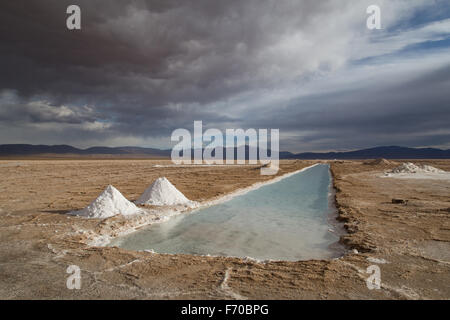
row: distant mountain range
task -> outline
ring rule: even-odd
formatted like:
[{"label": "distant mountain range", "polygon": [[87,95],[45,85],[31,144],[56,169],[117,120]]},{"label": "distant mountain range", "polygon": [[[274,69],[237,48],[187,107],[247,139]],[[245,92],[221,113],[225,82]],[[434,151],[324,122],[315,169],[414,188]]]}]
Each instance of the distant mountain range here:
[{"label": "distant mountain range", "polygon": [[19,144],[5,144],[0,146],[0,156],[34,156],[47,154],[64,155],[125,155],[144,155],[154,157],[170,157],[171,150],[164,150],[152,148],[130,147],[93,147],[85,149],[81,149],[68,145],[41,145]]},{"label": "distant mountain range", "polygon": [[344,152],[311,153],[300,153],[296,154],[285,152],[280,153],[280,158],[287,159],[321,159],[325,160],[330,159],[374,159],[378,158],[393,159],[450,159],[450,150],[443,150],[435,148],[411,148],[395,146],[382,146],[373,148]]},{"label": "distant mountain range", "polygon": [[[164,150],[152,148],[132,147],[93,147],[86,149],[81,149],[66,145],[41,145],[19,144],[5,144],[0,146],[0,156],[28,156],[51,155],[65,155],[86,156],[105,155],[126,157],[127,156],[133,157],[140,156],[152,158],[169,158],[172,150]],[[412,148],[393,146],[382,146],[373,148],[344,152],[310,153],[302,153],[280,152],[280,159],[303,159],[307,160],[320,159],[324,160],[331,159],[372,159],[376,158],[397,159],[450,159],[450,150],[444,150],[433,148]]]}]

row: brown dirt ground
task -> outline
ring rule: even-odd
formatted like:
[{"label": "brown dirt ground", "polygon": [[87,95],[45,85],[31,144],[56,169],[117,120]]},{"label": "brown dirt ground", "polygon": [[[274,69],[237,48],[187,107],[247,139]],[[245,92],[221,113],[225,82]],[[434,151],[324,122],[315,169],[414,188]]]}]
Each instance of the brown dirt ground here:
[{"label": "brown dirt ground", "polygon": [[[83,208],[101,192],[107,184],[114,184],[129,200],[135,200],[154,179],[164,175],[191,200],[204,201],[273,177],[261,176],[255,166],[170,168],[156,168],[154,164],[170,164],[161,160],[0,160],[0,299],[232,299],[237,298],[260,299],[450,299],[450,182],[441,180],[406,180],[379,177],[384,170],[394,167],[396,163],[367,165],[360,161],[330,161],[335,184],[338,219],[343,222],[347,232],[340,240],[351,249],[344,257],[328,261],[272,262],[262,263],[234,258],[154,254],[107,247],[92,247],[87,244],[87,234],[113,234],[115,230],[129,226],[133,221],[116,217],[104,220],[91,220],[65,215],[67,211]],[[66,289],[67,269],[68,265],[77,265],[81,267],[82,285],[80,290]],[[381,290],[369,290],[366,285],[366,267],[377,264],[381,271]],[[315,161],[282,161],[280,175],[315,163]],[[450,161],[430,161],[422,161],[450,172]],[[392,198],[408,199],[408,205],[391,204]]]}]

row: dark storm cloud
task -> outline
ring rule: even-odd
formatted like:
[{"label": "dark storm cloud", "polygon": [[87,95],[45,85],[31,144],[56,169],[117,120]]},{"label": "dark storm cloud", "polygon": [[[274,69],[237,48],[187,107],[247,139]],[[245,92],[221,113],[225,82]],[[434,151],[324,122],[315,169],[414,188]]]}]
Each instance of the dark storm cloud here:
[{"label": "dark storm cloud", "polygon": [[52,105],[45,101],[21,102],[17,101],[17,99],[13,99],[9,102],[3,100],[1,109],[0,110],[0,122],[14,124],[18,124],[26,122],[40,123],[53,122],[79,124],[86,122],[94,122],[96,119],[95,111],[87,107],[75,107],[77,108],[57,105],[58,106]]},{"label": "dark storm cloud", "polygon": [[[169,102],[205,102],[214,100],[228,93],[246,89],[240,87],[243,74],[256,75],[264,66],[253,65],[251,61],[257,52],[287,31],[308,22],[305,12],[312,13],[325,5],[306,0],[300,5],[288,6],[297,13],[277,12],[273,1],[257,6],[255,1],[227,1],[226,6],[223,2],[209,1],[77,1],[82,9],[82,31],[75,32],[65,29],[65,9],[72,1],[18,1],[3,3],[0,15],[2,47],[2,67],[1,87],[14,89],[25,95],[49,92],[53,95],[72,98],[83,93],[89,98],[101,98],[108,94],[116,95],[119,89],[127,95],[143,94],[152,99],[148,104],[159,105]],[[282,21],[289,16],[291,21]]]},{"label": "dark storm cloud", "polygon": [[256,112],[246,124],[251,127],[281,127],[287,132],[300,131],[300,135],[285,139],[284,143],[285,147],[295,150],[307,150],[311,148],[338,150],[352,148],[360,148],[369,146],[398,144],[407,146],[448,145],[450,138],[450,131],[447,126],[450,121],[450,95],[448,91],[450,84],[450,64],[448,66],[427,72],[423,74],[412,76],[408,73],[409,78],[399,75],[392,75],[395,84],[382,82],[387,80],[382,77],[373,79],[372,85],[366,85],[362,88],[345,90],[323,94],[305,96],[289,101],[287,105],[280,110],[264,113],[260,118]]},{"label": "dark storm cloud", "polygon": [[[153,125],[142,128],[145,133],[160,133],[158,127],[171,119],[172,129],[181,122],[187,123],[196,118],[216,118],[202,108],[203,104],[210,103],[247,90],[269,86],[298,74],[309,61],[296,67],[300,70],[293,75],[288,72],[290,67],[278,62],[277,52],[267,52],[267,48],[276,44],[280,37],[302,26],[307,26],[311,18],[331,4],[327,1],[280,2],[234,1],[77,1],[82,10],[82,30],[73,32],[65,28],[66,8],[72,1],[18,1],[2,3],[0,14],[0,36],[2,40],[0,89],[14,89],[20,97],[34,99],[42,96],[53,104],[92,105],[107,120],[112,118],[124,129],[136,130],[141,122],[154,121]],[[182,104],[184,108],[170,108],[174,104]],[[266,54],[272,56],[257,58],[258,54]],[[220,121],[224,116],[217,116],[215,121]]]},{"label": "dark storm cloud", "polygon": [[[447,80],[448,72],[422,74],[416,81],[393,86],[376,86],[357,91],[346,88],[337,93],[317,95],[313,92],[300,98],[293,97],[282,110],[277,104],[261,113],[248,111],[254,103],[250,97],[295,83],[317,73],[332,72],[346,65],[354,36],[365,29],[365,1],[295,0],[247,1],[238,0],[222,1],[201,0],[115,1],[17,0],[0,3],[0,109],[1,143],[18,142],[82,144],[86,143],[109,144],[144,141],[149,137],[162,137],[168,142],[172,130],[181,127],[191,129],[193,120],[203,120],[206,126],[277,127],[286,132],[304,131],[309,133],[285,139],[286,146],[295,150],[302,143],[314,148],[333,148],[342,142],[353,140],[356,145],[375,144],[383,138],[379,132],[392,132],[409,144],[407,136],[418,131],[428,134],[431,129],[441,128],[446,118],[442,107],[448,100],[440,84]],[[71,4],[79,4],[82,14],[82,31],[69,31],[66,27],[66,7]],[[406,7],[395,5],[389,12],[395,12]],[[232,106],[241,96],[241,108]],[[8,130],[8,126],[15,126],[15,130]]]}]

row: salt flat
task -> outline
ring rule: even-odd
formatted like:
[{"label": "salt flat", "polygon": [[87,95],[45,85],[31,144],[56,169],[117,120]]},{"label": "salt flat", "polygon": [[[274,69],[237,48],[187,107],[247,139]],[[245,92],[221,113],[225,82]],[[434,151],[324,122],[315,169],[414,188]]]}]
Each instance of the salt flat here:
[{"label": "salt flat", "polygon": [[[84,208],[111,183],[129,200],[135,201],[151,182],[162,176],[167,177],[188,199],[201,202],[213,201],[232,192],[272,178],[260,175],[257,167],[191,167],[187,168],[153,167],[170,165],[170,161],[140,160],[21,160],[18,166],[1,166],[12,161],[0,161],[0,203],[0,298],[19,298],[116,299],[228,298],[345,299],[361,298],[406,299],[429,298],[450,299],[450,264],[447,253],[450,241],[450,183],[444,180],[394,179],[379,178],[385,171],[394,168],[395,164],[364,165],[362,161],[348,161],[330,162],[333,175],[340,221],[345,225],[347,232],[340,238],[350,251],[342,258],[331,260],[313,260],[297,262],[276,262],[262,263],[245,259],[216,257],[197,257],[186,255],[167,255],[88,245],[97,236],[114,236],[127,229],[147,222],[158,221],[157,215],[141,221],[128,217],[117,216],[102,220],[70,216],[66,212]],[[368,290],[366,268],[380,261],[382,290]],[[80,290],[67,290],[67,267],[74,264],[81,268],[82,286]],[[282,161],[279,176],[312,165],[316,161]],[[450,161],[422,161],[450,172]],[[392,198],[409,199],[408,205],[391,204]]]}]

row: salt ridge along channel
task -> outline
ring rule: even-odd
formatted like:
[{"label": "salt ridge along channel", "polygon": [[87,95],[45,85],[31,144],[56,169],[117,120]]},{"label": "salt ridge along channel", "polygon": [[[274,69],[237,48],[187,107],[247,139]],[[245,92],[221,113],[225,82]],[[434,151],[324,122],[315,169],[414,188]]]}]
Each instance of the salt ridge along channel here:
[{"label": "salt ridge along channel", "polygon": [[338,226],[334,222],[336,214],[331,198],[331,175],[327,164],[319,164],[274,183],[266,185],[222,203],[174,217],[163,223],[155,224],[123,237],[114,240],[108,245],[133,250],[152,250],[159,253],[244,257],[249,257],[259,260],[285,260],[292,261],[314,259],[329,259],[343,255],[344,248],[338,244],[339,237]]}]

